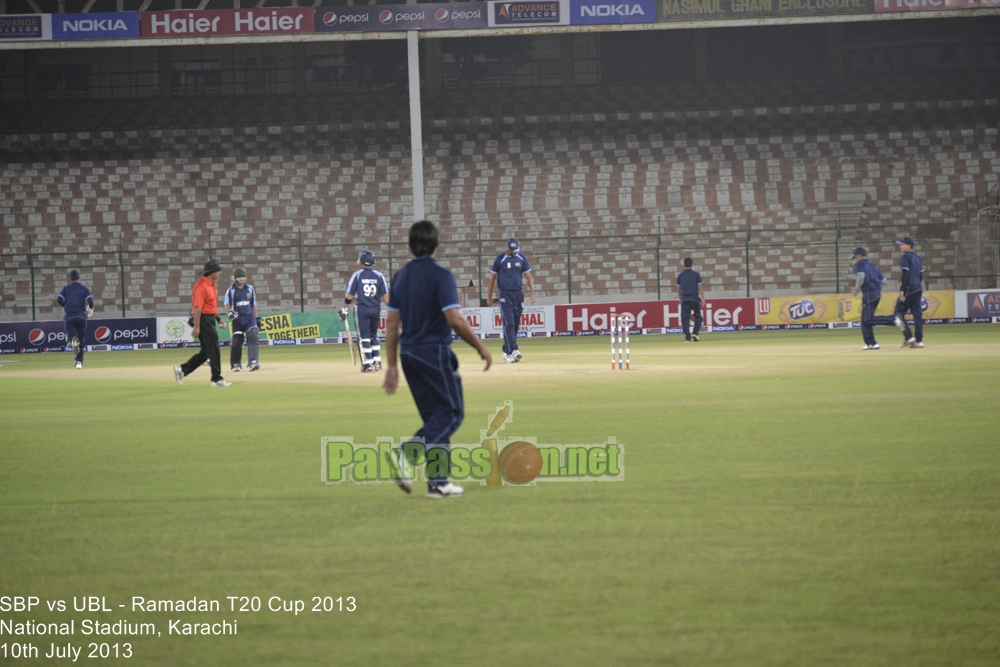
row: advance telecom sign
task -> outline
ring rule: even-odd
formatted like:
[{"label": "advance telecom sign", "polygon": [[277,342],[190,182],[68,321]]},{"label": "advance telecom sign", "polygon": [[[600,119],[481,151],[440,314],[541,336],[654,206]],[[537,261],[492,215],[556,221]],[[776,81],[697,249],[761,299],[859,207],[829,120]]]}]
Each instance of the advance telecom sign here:
[{"label": "advance telecom sign", "polygon": [[570,6],[571,10],[570,23],[574,25],[595,25],[618,24],[656,23],[656,0],[570,0]]}]

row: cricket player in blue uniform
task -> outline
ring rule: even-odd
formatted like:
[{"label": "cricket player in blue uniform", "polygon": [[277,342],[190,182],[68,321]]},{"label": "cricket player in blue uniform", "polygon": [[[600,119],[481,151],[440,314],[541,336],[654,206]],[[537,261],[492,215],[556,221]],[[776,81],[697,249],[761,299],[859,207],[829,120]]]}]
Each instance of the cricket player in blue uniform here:
[{"label": "cricket player in blue uniform", "polygon": [[57,303],[64,308],[64,326],[70,345],[75,354],[75,369],[83,369],[83,364],[85,341],[85,336],[89,317],[93,315],[94,299],[91,291],[80,282],[80,272],[74,269],[68,272],[69,283],[65,286],[57,297]]},{"label": "cricket player in blue uniform", "polygon": [[507,252],[496,257],[491,269],[491,274],[487,297],[487,306],[493,306],[493,290],[495,285],[499,285],[499,298],[503,328],[503,363],[514,363],[521,360],[522,355],[518,348],[517,338],[523,307],[522,278],[526,278],[529,286],[531,303],[536,303],[530,264],[524,255],[520,253],[518,238],[509,238],[507,245]]},{"label": "cricket player in blue uniform", "polygon": [[245,339],[247,344],[248,370],[252,372],[260,369],[258,361],[259,337],[258,315],[255,290],[252,285],[248,284],[246,271],[242,268],[236,268],[233,273],[234,283],[227,291],[224,300],[224,306],[232,323],[232,333],[230,357],[232,372],[242,371],[242,350]]},{"label": "cricket player in blue uniform", "polygon": [[856,282],[853,294],[856,298],[860,292],[862,299],[861,326],[864,344],[862,350],[876,350],[880,349],[874,335],[874,326],[881,325],[893,325],[895,317],[889,316],[875,316],[881,297],[881,285],[886,279],[876,265],[867,259],[867,253],[865,248],[859,247],[854,250],[853,257],[855,261],[854,267]]},{"label": "cricket player in blue uniform", "polygon": [[[704,302],[704,286],[700,274],[692,269],[693,261],[690,257],[684,259],[683,263],[685,268],[677,277],[677,281],[680,303],[680,316],[682,327],[685,337],[685,341],[699,342],[699,335],[703,319],[701,312],[701,307]],[[694,315],[694,325],[692,333],[691,326],[691,319]]]},{"label": "cricket player in blue uniform", "polygon": [[[464,401],[458,360],[451,348],[453,331],[477,351],[485,363],[484,371],[491,367],[491,355],[469,326],[461,312],[454,274],[437,264],[434,257],[438,246],[438,231],[432,223],[421,220],[412,226],[409,235],[409,247],[415,257],[394,276],[389,293],[386,333],[386,372],[383,387],[387,395],[393,395],[398,387],[397,344],[402,368],[423,424],[411,440],[423,443],[426,450],[428,486],[427,498],[461,497],[464,489],[448,482],[450,437],[460,426],[464,417]],[[401,447],[398,484],[407,494],[413,490]]]},{"label": "cricket player in blue uniform", "polygon": [[[913,250],[914,242],[909,236],[895,242],[902,252],[900,260],[901,277],[900,288],[895,313],[895,323],[904,336],[903,348],[923,348],[923,322],[922,299],[923,268],[921,259]],[[905,320],[906,313],[913,316],[915,332],[912,336],[909,327]]]},{"label": "cricket player in blue uniform", "polygon": [[346,321],[351,303],[356,303],[355,319],[357,326],[362,359],[362,372],[374,372],[382,369],[378,333],[382,304],[388,302],[388,291],[384,275],[373,269],[375,258],[372,252],[365,250],[360,254],[359,261],[363,268],[354,273],[348,283],[345,295],[345,305],[339,314],[341,321]]}]

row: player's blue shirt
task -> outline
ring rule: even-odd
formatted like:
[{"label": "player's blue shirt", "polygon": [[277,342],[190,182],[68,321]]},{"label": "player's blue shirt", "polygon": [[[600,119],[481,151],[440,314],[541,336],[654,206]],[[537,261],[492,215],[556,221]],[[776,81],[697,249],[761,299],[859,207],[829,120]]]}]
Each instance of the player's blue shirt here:
[{"label": "player's blue shirt", "polygon": [[253,309],[256,304],[254,288],[247,282],[241,290],[235,283],[227,290],[224,300],[224,306],[228,309],[232,309],[239,315],[254,315]]},{"label": "player's blue shirt", "polygon": [[428,256],[413,259],[394,276],[389,292],[388,310],[399,312],[401,321],[402,331],[399,339],[401,348],[424,345],[450,344],[452,340],[452,329],[444,314],[446,310],[460,307],[454,275],[448,270],[438,265],[433,257]]},{"label": "player's blue shirt", "polygon": [[917,291],[922,290],[922,275],[923,271],[922,262],[918,255],[911,251],[901,254],[900,265],[901,270],[909,270],[905,292],[908,294]]},{"label": "player's blue shirt", "polygon": [[881,284],[885,279],[883,275],[875,264],[866,259],[862,259],[855,263],[854,268],[856,275],[864,275],[864,281],[859,289],[870,297],[879,297],[881,294]]},{"label": "player's blue shirt", "polygon": [[505,253],[498,256],[495,260],[490,272],[498,276],[497,282],[500,290],[514,290],[518,291],[522,290],[522,276],[531,270],[530,266],[526,258],[518,252],[511,256]]},{"label": "player's blue shirt", "polygon": [[702,279],[699,273],[689,268],[683,271],[678,275],[676,284],[681,288],[681,301],[690,300],[700,301],[700,296],[698,286],[702,284]]},{"label": "player's blue shirt", "polygon": [[352,295],[358,308],[381,310],[382,296],[388,293],[385,279],[381,273],[366,267],[354,273],[348,283],[346,293]]},{"label": "player's blue shirt", "polygon": [[81,318],[86,319],[86,310],[88,299],[93,299],[93,296],[89,289],[79,282],[74,281],[66,285],[62,290],[59,295],[64,301],[64,320],[76,318]]}]

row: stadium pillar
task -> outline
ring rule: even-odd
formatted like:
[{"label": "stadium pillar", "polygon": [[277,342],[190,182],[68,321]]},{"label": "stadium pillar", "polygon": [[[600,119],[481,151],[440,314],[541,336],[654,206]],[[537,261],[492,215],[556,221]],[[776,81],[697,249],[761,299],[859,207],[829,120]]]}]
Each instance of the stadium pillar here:
[{"label": "stadium pillar", "polygon": [[662,280],[661,271],[661,234],[658,233],[655,251],[657,284],[656,289],[657,297],[657,301],[661,300],[661,284]]},{"label": "stadium pillar", "polygon": [[304,303],[305,299],[304,288],[304,263],[303,254],[302,233],[299,229],[298,236],[298,257],[299,265],[300,287],[300,312],[304,312]]},{"label": "stadium pillar", "polygon": [[28,240],[28,253],[27,257],[30,277],[31,293],[32,322],[36,320],[36,308],[35,285],[35,275],[33,259],[33,254],[31,237],[29,235]]},{"label": "stadium pillar", "polygon": [[572,285],[571,254],[571,229],[567,224],[567,244],[566,259],[567,281],[568,303],[572,304],[572,294],[573,290]]},{"label": "stadium pillar", "polygon": [[746,297],[750,299],[751,283],[750,252],[751,232],[749,226],[749,219],[748,222],[748,227],[746,235],[745,248],[745,260],[746,282]]},{"label": "stadium pillar", "polygon": [[122,318],[126,318],[126,293],[123,256],[122,249],[122,235],[119,235],[119,242],[118,255],[120,278],[121,304],[122,312]]},{"label": "stadium pillar", "polygon": [[415,222],[425,218],[424,206],[422,120],[420,88],[419,49],[418,32],[408,30],[407,35],[411,137],[411,156],[413,199],[413,214]]}]

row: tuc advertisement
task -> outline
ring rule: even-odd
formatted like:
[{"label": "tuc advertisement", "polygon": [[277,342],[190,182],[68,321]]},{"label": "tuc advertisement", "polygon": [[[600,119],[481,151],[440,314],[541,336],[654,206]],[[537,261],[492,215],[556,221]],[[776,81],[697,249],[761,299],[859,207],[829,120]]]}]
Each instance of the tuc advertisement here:
[{"label": "tuc advertisement", "polygon": [[[756,298],[757,308],[756,319],[758,325],[801,325],[842,322],[860,322],[861,299],[847,294],[838,295],[818,295]],[[922,307],[925,319],[955,318],[955,299],[953,290],[934,290],[923,292]],[[877,316],[888,316],[893,314],[896,297],[896,292],[884,292],[876,312]]]}]

